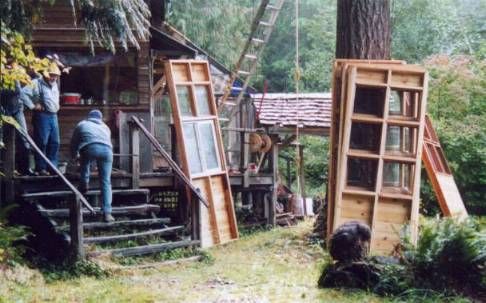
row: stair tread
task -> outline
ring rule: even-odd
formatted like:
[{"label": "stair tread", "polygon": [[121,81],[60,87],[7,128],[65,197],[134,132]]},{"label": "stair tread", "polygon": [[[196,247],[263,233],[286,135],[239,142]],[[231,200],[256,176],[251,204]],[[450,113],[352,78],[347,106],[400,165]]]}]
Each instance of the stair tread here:
[{"label": "stair tread", "polygon": [[[112,215],[133,214],[138,214],[145,213],[149,211],[153,211],[155,212],[160,210],[160,206],[152,204],[140,204],[140,205],[117,207],[112,207]],[[49,216],[61,217],[65,217],[69,216],[69,209],[65,208],[57,209],[45,209],[45,208],[38,211]],[[102,209],[98,207],[94,207],[95,213],[97,215],[102,214]],[[92,213],[87,209],[83,208],[82,213],[87,215]]]},{"label": "stair tread", "polygon": [[[106,223],[108,222],[83,222],[83,229],[86,230],[98,229],[114,227],[129,226],[142,226],[146,225],[165,224],[169,224],[172,220],[169,218],[153,218],[149,219],[125,220]],[[58,231],[68,231],[71,227],[68,225],[62,225],[57,228]]]},{"label": "stair tread", "polygon": [[[54,191],[42,192],[30,193],[22,194],[23,199],[29,199],[43,197],[52,197],[70,195],[74,193],[71,191],[65,190],[67,191]],[[112,192],[114,194],[143,194],[147,195],[151,192],[147,189],[113,189]],[[101,190],[90,190],[84,195],[96,195],[100,194]]]},{"label": "stair tread", "polygon": [[182,241],[170,242],[140,246],[125,248],[112,249],[104,250],[99,250],[91,252],[87,252],[88,256],[95,256],[103,254],[111,254],[115,256],[123,256],[125,257],[130,256],[150,254],[172,249],[191,246],[199,245],[201,241],[195,240],[184,240]]},{"label": "stair tread", "polygon": [[184,229],[184,226],[175,226],[171,227],[166,227],[166,228],[150,230],[141,232],[126,234],[122,234],[107,236],[89,237],[85,237],[83,241],[85,244],[96,243],[110,242],[114,241],[125,240],[142,237],[152,235],[162,235],[171,234]]}]

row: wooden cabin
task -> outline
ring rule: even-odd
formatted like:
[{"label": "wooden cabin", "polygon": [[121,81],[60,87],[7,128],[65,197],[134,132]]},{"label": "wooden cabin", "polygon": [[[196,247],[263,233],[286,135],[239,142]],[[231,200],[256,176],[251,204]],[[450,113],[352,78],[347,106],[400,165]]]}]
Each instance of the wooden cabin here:
[{"label": "wooden cabin", "polygon": [[[229,71],[223,67],[175,30],[163,24],[163,1],[153,0],[152,25],[150,29],[151,36],[148,41],[139,41],[140,49],[131,47],[126,51],[117,46],[116,53],[112,53],[102,48],[95,47],[94,55],[86,41],[84,29],[75,26],[73,19],[72,10],[68,1],[57,1],[55,5],[43,4],[43,19],[34,28],[31,41],[38,56],[57,54],[64,64],[72,67],[71,72],[61,77],[59,83],[61,93],[81,93],[80,104],[62,104],[58,115],[61,137],[59,163],[67,163],[65,179],[61,176],[19,176],[15,174],[16,153],[15,142],[16,131],[6,127],[7,148],[2,155],[2,170],[6,174],[2,178],[1,205],[16,203],[21,206],[13,215],[13,221],[30,226],[34,232],[33,241],[36,249],[51,257],[65,258],[68,245],[84,256],[84,248],[87,254],[95,255],[108,252],[115,255],[126,256],[160,252],[168,249],[201,245],[201,207],[205,207],[197,198],[198,194],[186,195],[186,186],[178,170],[158,152],[156,146],[132,120],[132,116],[136,116],[176,162],[180,160],[174,122],[164,74],[164,62],[173,59],[208,59],[216,94],[222,90]],[[112,224],[101,223],[99,215],[100,195],[96,173],[92,177],[86,201],[74,191],[79,181],[77,166],[70,163],[69,144],[74,129],[78,122],[86,118],[89,111],[96,108],[101,110],[105,121],[111,129],[114,148],[114,166],[112,175],[113,197],[113,213],[118,220]],[[73,199],[94,207],[96,214],[89,214],[88,210],[79,208],[73,212]],[[28,122],[31,114],[26,111]]]}]

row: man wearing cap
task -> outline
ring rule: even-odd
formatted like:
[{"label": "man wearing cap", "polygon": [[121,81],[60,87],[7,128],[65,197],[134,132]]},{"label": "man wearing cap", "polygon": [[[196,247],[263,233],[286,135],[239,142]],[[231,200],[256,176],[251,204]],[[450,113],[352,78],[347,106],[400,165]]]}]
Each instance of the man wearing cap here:
[{"label": "man wearing cap", "polygon": [[[61,74],[59,67],[54,62],[49,65],[47,70],[43,72],[42,76],[33,81],[33,85],[31,89],[26,89],[22,92],[31,99],[34,104],[33,123],[34,141],[41,150],[54,165],[57,166],[58,160],[58,154],[60,142],[60,134],[57,115],[60,107],[59,96],[59,90],[57,82]],[[47,163],[37,154],[35,154],[36,168],[36,172],[42,175],[49,175],[47,168]]]},{"label": "man wearing cap", "polygon": [[109,127],[102,121],[102,113],[98,110],[90,111],[86,120],[79,122],[74,131],[71,141],[71,154],[74,160],[80,155],[80,172],[81,176],[80,187],[80,192],[85,193],[88,189],[91,163],[96,161],[98,169],[103,202],[104,222],[111,222],[116,221],[111,214],[112,210],[111,205],[112,201],[111,174],[113,160],[113,156],[111,138],[111,133]]}]

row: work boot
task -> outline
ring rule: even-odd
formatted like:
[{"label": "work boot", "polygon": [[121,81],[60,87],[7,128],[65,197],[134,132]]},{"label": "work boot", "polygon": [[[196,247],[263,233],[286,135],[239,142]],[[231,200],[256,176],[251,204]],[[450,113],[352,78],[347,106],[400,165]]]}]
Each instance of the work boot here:
[{"label": "work boot", "polygon": [[115,218],[109,213],[104,213],[103,217],[104,221],[105,222],[110,223],[115,221]]}]

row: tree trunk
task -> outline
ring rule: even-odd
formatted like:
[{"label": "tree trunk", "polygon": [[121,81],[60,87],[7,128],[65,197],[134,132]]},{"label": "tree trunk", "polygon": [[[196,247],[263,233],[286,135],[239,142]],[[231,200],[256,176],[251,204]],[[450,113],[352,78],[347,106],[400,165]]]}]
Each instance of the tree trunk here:
[{"label": "tree trunk", "polygon": [[336,47],[336,58],[357,59],[390,59],[391,32],[390,21],[390,0],[338,0],[337,5],[337,24]]}]

